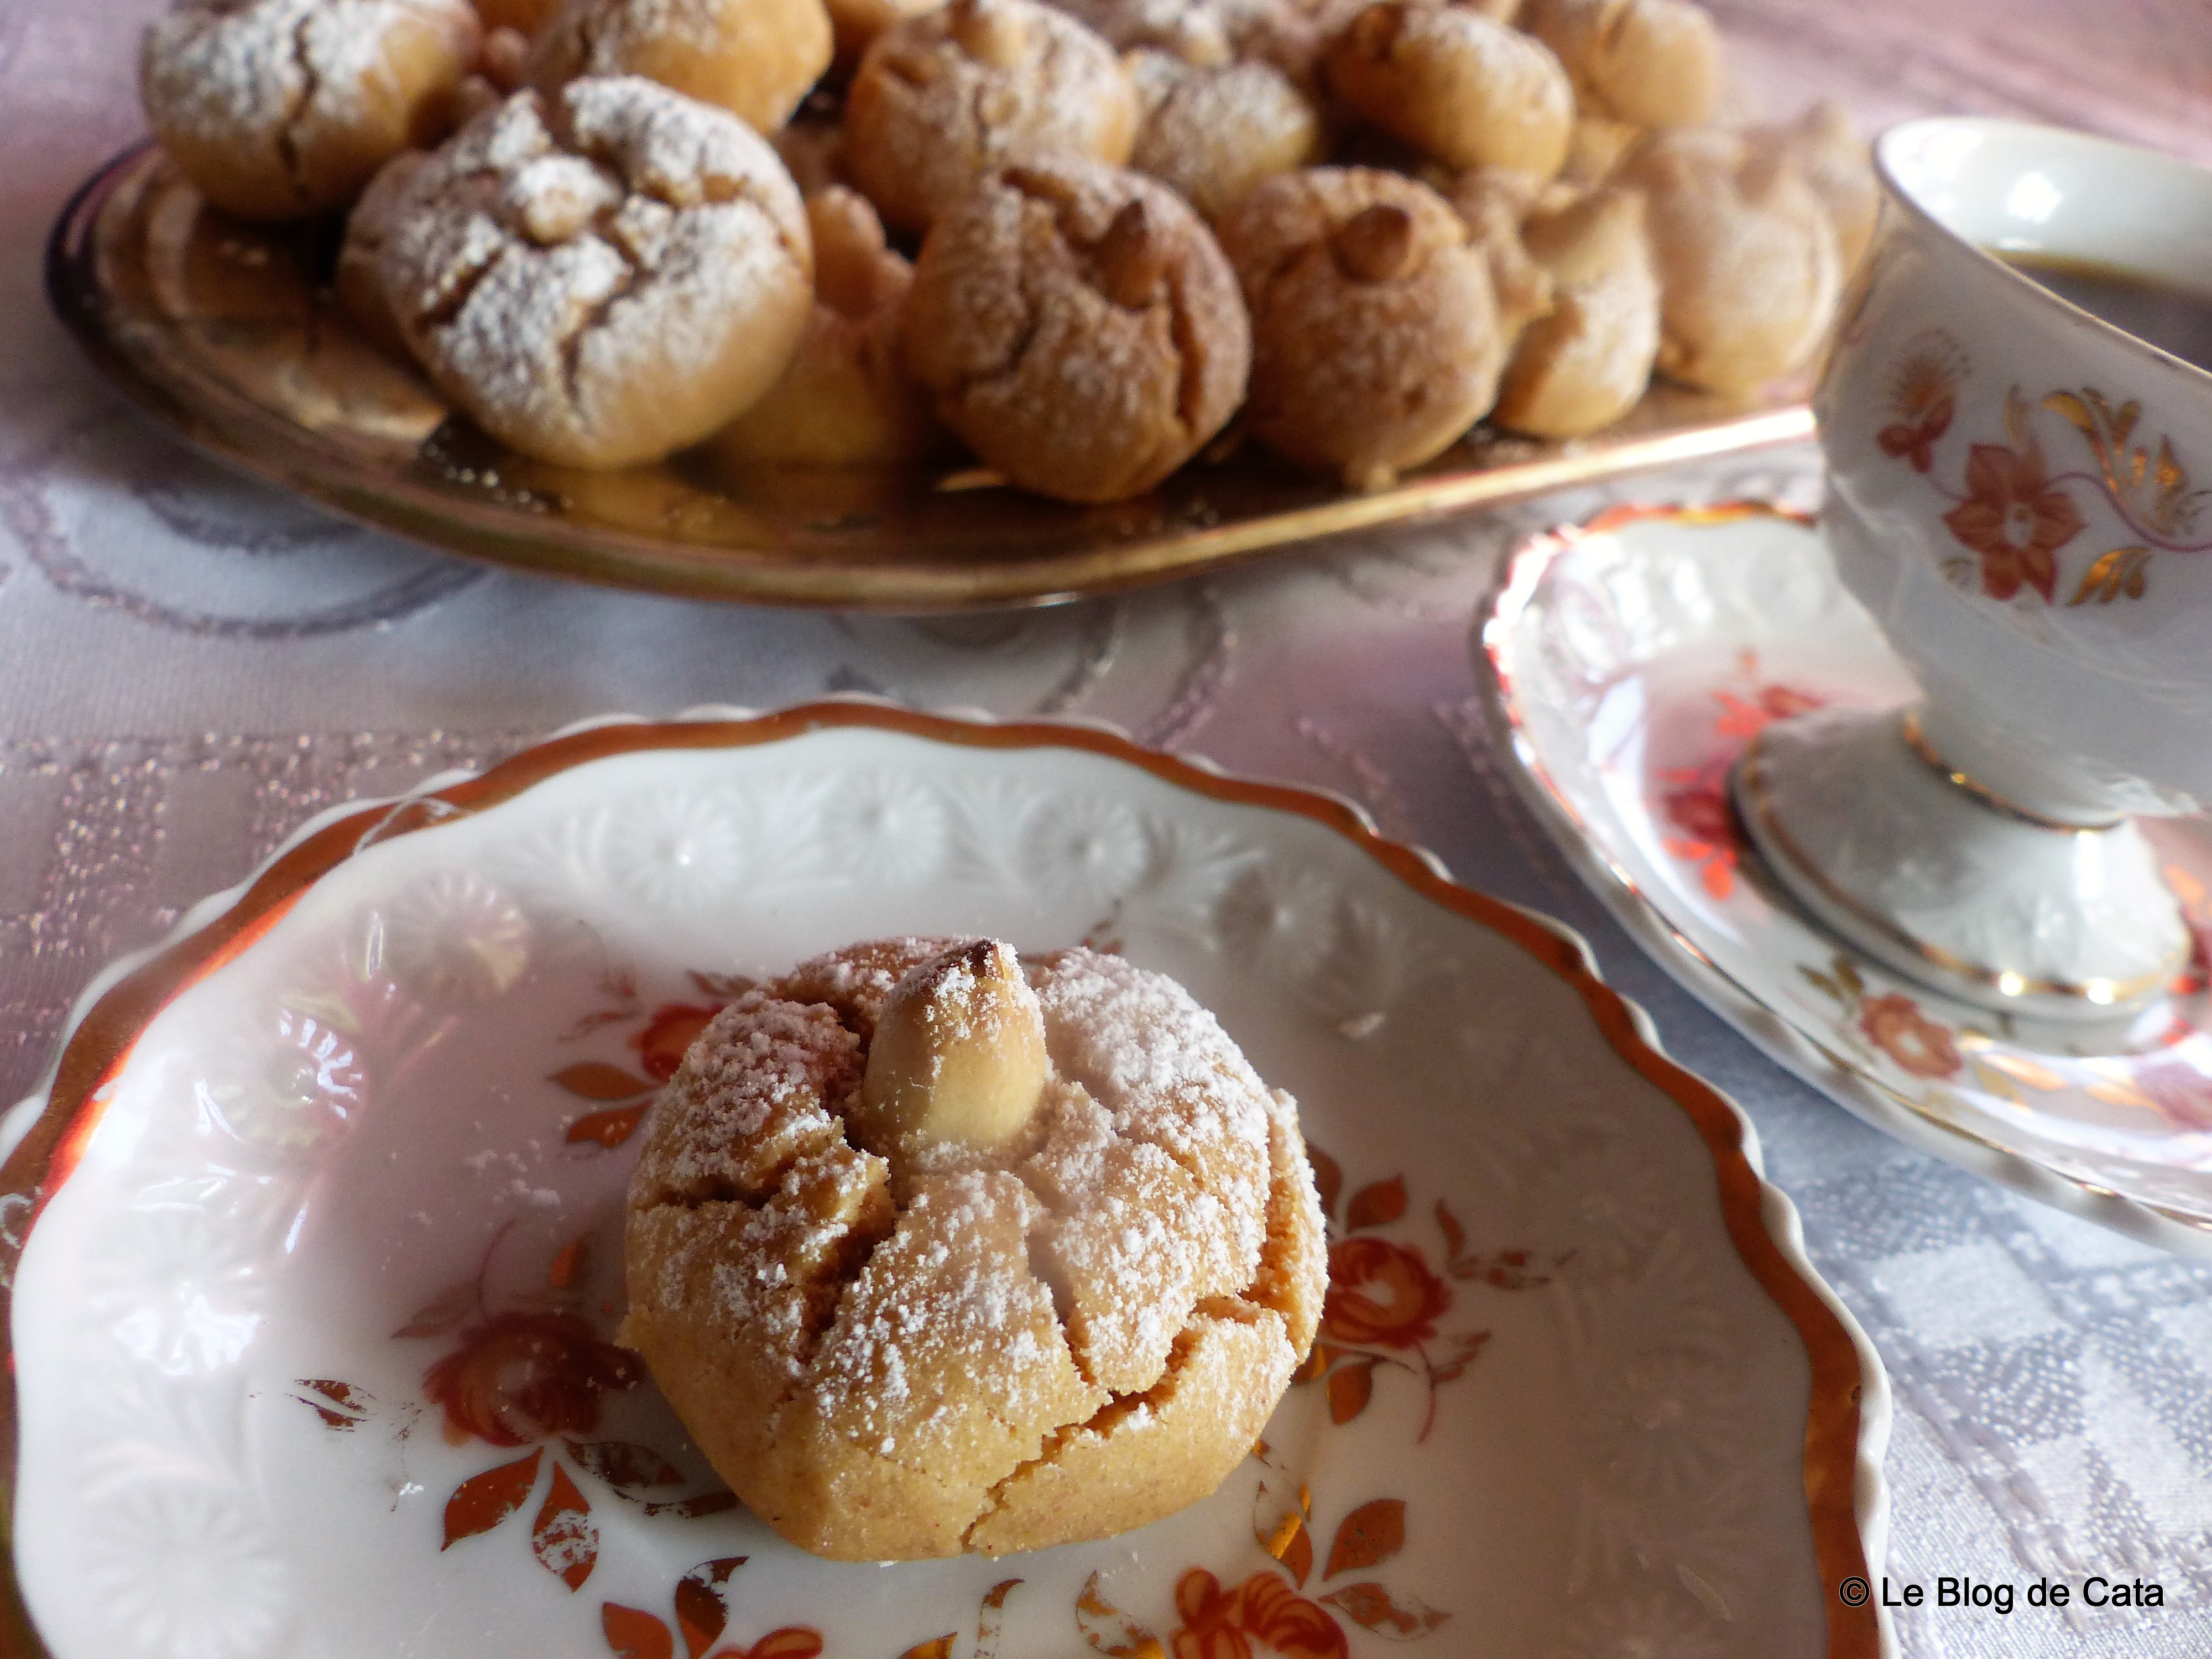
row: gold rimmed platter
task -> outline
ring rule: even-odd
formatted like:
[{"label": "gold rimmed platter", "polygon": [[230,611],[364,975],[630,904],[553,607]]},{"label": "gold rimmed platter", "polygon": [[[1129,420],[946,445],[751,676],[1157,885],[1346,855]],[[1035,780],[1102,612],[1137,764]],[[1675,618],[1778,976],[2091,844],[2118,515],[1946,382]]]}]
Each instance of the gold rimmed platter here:
[{"label": "gold rimmed platter", "polygon": [[56,310],[101,370],[154,418],[216,460],[355,520],[462,556],[542,574],[708,599],[915,611],[1054,603],[1190,574],[1317,538],[1493,505],[1604,478],[1808,437],[1813,425],[1799,386],[1745,404],[1657,383],[1626,418],[1601,434],[1563,445],[1478,431],[1390,489],[1358,495],[1286,469],[1249,444],[1187,466],[1148,496],[1105,507],[1077,507],[1013,490],[987,472],[717,471],[696,456],[600,474],[540,464],[502,448],[460,418],[419,375],[367,344],[336,304],[327,283],[335,228],[245,226],[209,209],[149,143],[125,152],[89,179],[58,218],[48,250],[47,287]]}]

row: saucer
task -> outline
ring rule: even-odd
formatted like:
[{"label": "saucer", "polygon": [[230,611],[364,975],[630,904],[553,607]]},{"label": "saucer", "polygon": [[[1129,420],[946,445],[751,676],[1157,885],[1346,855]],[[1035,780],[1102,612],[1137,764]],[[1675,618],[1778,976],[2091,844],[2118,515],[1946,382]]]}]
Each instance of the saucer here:
[{"label": "saucer", "polygon": [[1746,843],[1728,799],[1729,767],[1772,722],[1814,708],[1900,707],[1914,696],[1913,681],[1863,610],[1843,589],[1811,520],[1760,503],[1711,507],[1621,507],[1531,540],[1516,552],[1473,642],[1477,670],[1519,763],[1513,775],[1578,872],[1658,963],[1773,1059],[1877,1127],[2008,1187],[2172,1251],[2212,1257],[2212,1008],[2203,969],[2212,926],[2212,827],[2197,819],[2144,823],[2198,941],[2191,963],[2148,1011],[2100,1028],[2023,1021],[1976,1009],[1878,966],[1825,931],[1790,899]]},{"label": "saucer", "polygon": [[[48,1091],[10,1115],[0,1267],[11,1287],[12,1580],[52,1659],[358,1659],[521,1652],[657,1659],[1021,1659],[1040,1653],[1348,1659],[1401,1650],[1547,1659],[1638,1651],[1864,1659],[1894,1650],[1863,1585],[1884,1550],[1887,1388],[1874,1352],[1808,1262],[1790,1202],[1763,1182],[1748,1121],[1669,1060],[1565,928],[1462,889],[1334,798],[1226,778],[1091,726],[970,722],[842,701],[769,714],[596,724],[402,800],[338,810],[306,828],[245,887],[203,904],[162,951],[106,977],[81,1007]],[[799,1553],[740,1509],[612,1334],[622,1303],[621,1206],[643,1111],[709,1012],[753,976],[855,937],[972,929],[1041,949],[1082,939],[1182,979],[1301,1108],[1330,1219],[1332,1292],[1318,1349],[1249,1459],[1212,1499],[1137,1533],[1005,1559],[841,1565]]]}]

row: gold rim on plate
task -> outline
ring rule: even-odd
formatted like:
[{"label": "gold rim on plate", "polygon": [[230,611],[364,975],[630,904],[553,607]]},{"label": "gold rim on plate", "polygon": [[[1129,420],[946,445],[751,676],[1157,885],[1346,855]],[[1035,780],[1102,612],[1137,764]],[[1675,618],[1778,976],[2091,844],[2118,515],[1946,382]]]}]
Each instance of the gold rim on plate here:
[{"label": "gold rim on plate", "polygon": [[327,291],[333,226],[256,227],[212,214],[149,141],[123,153],[88,179],[58,218],[46,251],[51,303],[98,367],[144,411],[213,459],[349,518],[472,559],[594,583],[727,601],[917,611],[1058,603],[1201,572],[1292,544],[1516,500],[1616,476],[1809,438],[1814,423],[1800,384],[1745,404],[1659,383],[1613,428],[1564,444],[1479,432],[1389,489],[1359,495],[1292,472],[1247,444],[1220,461],[1196,461],[1136,501],[1085,508],[1030,495],[972,468],[950,474],[790,468],[714,476],[695,453],[659,465],[598,473],[546,465],[505,451],[459,420],[418,376],[365,344]]},{"label": "gold rim on plate", "polygon": [[[1844,1600],[1844,1587],[1869,1572],[1865,1524],[1879,1528],[1878,1474],[1862,1468],[1862,1349],[1828,1296],[1778,1242],[1766,1212],[1767,1188],[1747,1150],[1746,1121],[1721,1094],[1658,1050],[1644,1016],[1601,979],[1585,945],[1561,927],[1450,881],[1427,854],[1386,838],[1352,805],[1306,789],[1224,776],[1100,727],[1042,722],[981,723],[931,715],[873,702],[835,700],[744,718],[594,726],[545,741],[477,775],[438,790],[341,811],[283,848],[251,878],[224,910],[137,964],[85,1007],[65,1041],[40,1112],[0,1169],[0,1316],[11,1313],[15,1266],[39,1208],[67,1178],[101,1114],[103,1091],[145,1028],[173,997],[248,949],[321,878],[371,846],[494,807],[566,769],[644,750],[747,748],[838,727],[866,727],[942,743],[987,749],[1071,748],[1117,760],[1203,798],[1303,817],[1336,832],[1424,897],[1513,942],[1577,991],[1613,1052],[1681,1108],[1711,1155],[1726,1230],[1738,1258],[1797,1332],[1809,1359],[1810,1389],[1803,1443],[1805,1496],[1824,1592],[1828,1659],[1875,1659],[1882,1650],[1877,1608]],[[0,1659],[46,1659],[23,1607],[10,1547],[6,1582],[0,1589]],[[13,1517],[19,1433],[11,1340],[0,1377],[0,1512]]]}]

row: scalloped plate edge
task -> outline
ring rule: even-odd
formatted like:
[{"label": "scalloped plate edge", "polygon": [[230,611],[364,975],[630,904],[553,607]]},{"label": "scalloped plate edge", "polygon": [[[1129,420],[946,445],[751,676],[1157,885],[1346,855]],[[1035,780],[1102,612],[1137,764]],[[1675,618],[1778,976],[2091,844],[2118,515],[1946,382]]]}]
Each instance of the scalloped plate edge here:
[{"label": "scalloped plate edge", "polygon": [[[295,829],[244,881],[194,904],[160,943],[110,964],[76,1001],[40,1086],[0,1118],[0,1306],[11,1310],[15,1266],[44,1196],[65,1180],[98,1115],[100,1092],[141,1030],[178,992],[246,949],[325,872],[380,842],[486,810],[571,767],[645,749],[747,747],[837,727],[862,726],[930,741],[998,748],[1073,747],[1131,765],[1202,797],[1294,813],[1333,829],[1426,898],[1515,942],[1576,989],[1614,1052],[1685,1111],[1713,1158],[1724,1225],[1740,1261],[1796,1328],[1811,1366],[1803,1478],[1827,1616],[1826,1659],[1895,1659],[1893,1626],[1879,1605],[1844,1601],[1841,1588],[1886,1560],[1889,1497],[1883,1466],[1893,1418],[1890,1385],[1872,1341],[1809,1260],[1795,1205],[1765,1178],[1755,1125],[1734,1101],[1666,1055],[1649,1013],[1605,983],[1589,942],[1559,921],[1457,884],[1433,852],[1384,837],[1366,810],[1334,791],[1237,777],[1208,760],[1149,748],[1099,720],[1003,720],[984,714],[927,714],[878,698],[846,695],[762,713],[729,706],[700,706],[665,721],[617,714],[580,720],[481,771],[441,771],[398,796],[331,807]],[[47,1659],[24,1609],[11,1552],[17,1434],[11,1324],[0,1382],[0,1522],[11,1535],[9,1569],[0,1589],[0,1659]]]}]

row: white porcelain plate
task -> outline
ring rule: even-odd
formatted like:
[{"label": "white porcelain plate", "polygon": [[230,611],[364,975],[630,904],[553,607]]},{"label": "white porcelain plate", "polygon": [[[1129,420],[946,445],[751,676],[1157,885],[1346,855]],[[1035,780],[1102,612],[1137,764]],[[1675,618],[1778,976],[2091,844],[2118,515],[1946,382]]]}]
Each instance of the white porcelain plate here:
[{"label": "white porcelain plate", "polygon": [[[1658,1054],[1642,1017],[1601,984],[1571,934],[1462,889],[1331,799],[1224,779],[1093,728],[960,722],[845,702],[758,717],[583,727],[477,778],[312,824],[246,888],[203,907],[176,944],[91,996],[5,1170],[11,1243],[39,1194],[13,1285],[15,1583],[53,1659],[534,1655],[669,1659],[1038,1659],[1095,1651],[1127,1659],[1346,1659],[1408,1644],[1449,1656],[1874,1656],[1887,1633],[1850,1586],[1881,1558],[1887,1392],[1874,1353],[1805,1261],[1790,1206],[1760,1180],[1750,1127],[1728,1103]],[[1020,1558],[881,1566],[825,1564],[790,1549],[735,1505],[611,1332],[620,1312],[619,1210],[640,1114],[706,1014],[741,981],[847,939],[902,932],[991,932],[1036,948],[1086,939],[1177,975],[1216,1011],[1263,1073],[1297,1094],[1330,1197],[1333,1285],[1321,1349],[1251,1458],[1212,1500],[1135,1534]]]},{"label": "white porcelain plate", "polygon": [[1822,929],[1780,890],[1742,838],[1727,801],[1727,771],[1750,737],[1770,722],[1816,706],[1899,706],[1912,698],[1913,683],[1869,617],[1841,587],[1816,529],[1804,518],[1751,502],[1715,507],[1620,508],[1519,549],[1475,640],[1475,657],[1517,756],[1527,794],[1587,880],[1658,962],[1770,1054],[1860,1115],[1905,1140],[2036,1197],[2173,1250],[2212,1256],[2212,1016],[2203,939],[2212,929],[2212,829],[2197,820],[2148,825],[2199,942],[2196,958],[2164,1000],[2135,1019],[2103,1030],[2011,1021],[1972,1008],[1871,963]]}]

